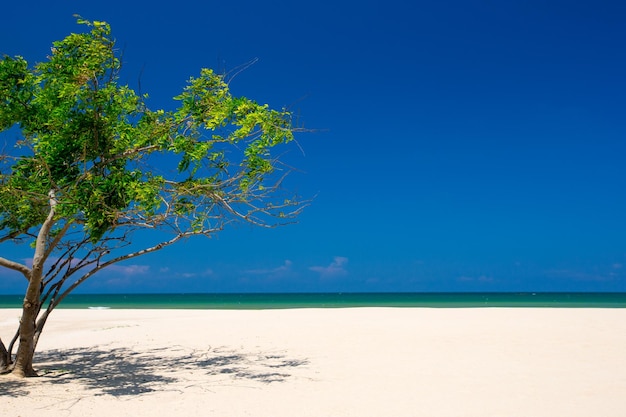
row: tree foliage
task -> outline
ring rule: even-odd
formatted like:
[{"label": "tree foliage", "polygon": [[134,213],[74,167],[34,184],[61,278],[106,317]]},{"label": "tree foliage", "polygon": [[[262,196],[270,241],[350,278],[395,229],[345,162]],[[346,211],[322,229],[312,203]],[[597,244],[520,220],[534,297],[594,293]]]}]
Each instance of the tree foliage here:
[{"label": "tree foliage", "polygon": [[[0,131],[18,128],[22,134],[15,150],[3,153],[0,158],[0,244],[30,243],[35,251],[32,266],[0,257],[0,266],[21,272],[28,281],[21,326],[7,351],[0,339],[0,361],[4,358],[5,368],[24,374],[32,374],[32,353],[48,315],[67,294],[98,271],[112,264],[155,251],[192,235],[211,235],[232,221],[244,221],[263,226],[283,224],[298,215],[304,203],[282,191],[281,182],[288,171],[272,153],[273,147],[293,141],[294,130],[290,113],[285,110],[275,110],[244,97],[233,97],[225,77],[203,68],[199,75],[189,79],[185,88],[176,98],[176,110],[150,110],[146,98],[120,82],[121,63],[108,23],[78,18],[78,23],[87,29],[54,43],[47,60],[30,67],[24,58],[4,56],[0,61]],[[131,236],[139,230],[152,230],[159,239],[152,245],[139,249],[131,245]],[[11,350],[17,337],[26,354],[18,349],[17,362],[12,366]]]}]

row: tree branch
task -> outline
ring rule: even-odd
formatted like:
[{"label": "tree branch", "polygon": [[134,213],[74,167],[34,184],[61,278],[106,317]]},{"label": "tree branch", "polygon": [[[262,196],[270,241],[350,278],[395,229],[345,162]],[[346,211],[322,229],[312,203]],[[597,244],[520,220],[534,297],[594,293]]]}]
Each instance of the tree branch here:
[{"label": "tree branch", "polygon": [[49,195],[50,210],[46,219],[43,223],[37,237],[34,257],[33,258],[33,272],[37,271],[37,274],[40,275],[45,261],[50,252],[47,249],[46,243],[50,232],[55,222],[56,207],[57,203],[54,190],[50,190]]},{"label": "tree branch", "polygon": [[4,266],[5,267],[22,273],[26,278],[28,281],[31,271],[32,270],[25,265],[14,262],[4,258],[0,257],[0,266]]},{"label": "tree branch", "polygon": [[68,295],[77,287],[89,278],[99,271],[113,264],[153,252],[157,251],[175,243],[180,240],[194,235],[203,234],[200,232],[189,232],[185,233],[180,233],[170,240],[162,242],[151,247],[120,256],[100,264],[100,263],[94,268],[86,273],[73,283],[57,298],[51,301],[51,304],[48,309],[51,310],[55,307]]},{"label": "tree branch", "polygon": [[21,233],[21,231],[13,231],[4,236],[0,237],[0,243],[17,238]]},{"label": "tree branch", "polygon": [[59,243],[73,222],[72,221],[68,221],[64,226],[61,231],[57,234],[54,240],[49,244],[45,254],[45,258],[47,259],[50,255],[57,247]]}]

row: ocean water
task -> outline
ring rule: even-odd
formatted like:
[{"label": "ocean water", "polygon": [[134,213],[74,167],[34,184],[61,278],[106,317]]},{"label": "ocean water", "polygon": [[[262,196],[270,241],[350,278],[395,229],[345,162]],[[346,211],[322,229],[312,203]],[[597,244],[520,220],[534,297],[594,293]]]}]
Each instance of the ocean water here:
[{"label": "ocean water", "polygon": [[[129,309],[250,309],[324,308],[375,307],[418,307],[441,308],[516,307],[581,308],[626,308],[626,293],[293,293],[275,294],[271,293],[219,294],[192,294],[75,294],[67,297],[58,308],[73,309],[98,308]],[[0,295],[0,308],[20,308],[23,295]]]}]

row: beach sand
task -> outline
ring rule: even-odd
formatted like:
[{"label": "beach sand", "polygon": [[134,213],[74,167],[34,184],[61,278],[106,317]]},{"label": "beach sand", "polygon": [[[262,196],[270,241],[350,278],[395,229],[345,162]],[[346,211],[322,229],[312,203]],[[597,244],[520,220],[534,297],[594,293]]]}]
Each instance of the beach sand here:
[{"label": "beach sand", "polygon": [[[55,310],[40,341],[35,366],[43,377],[23,380],[0,376],[0,417],[89,416],[171,416],[276,417],[323,416],[526,417],[626,416],[626,309],[505,309],[350,308],[346,309],[246,310]],[[6,342],[14,330],[20,313],[14,309],[0,309],[0,334]]]}]

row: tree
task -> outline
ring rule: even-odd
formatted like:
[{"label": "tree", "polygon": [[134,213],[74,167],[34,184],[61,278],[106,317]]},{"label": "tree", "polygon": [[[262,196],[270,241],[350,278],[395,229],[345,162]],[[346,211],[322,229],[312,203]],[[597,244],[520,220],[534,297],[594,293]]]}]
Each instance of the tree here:
[{"label": "tree", "polygon": [[[211,236],[232,222],[242,221],[265,227],[289,223],[307,204],[282,190],[281,184],[289,169],[270,153],[274,147],[292,141],[295,130],[288,110],[277,111],[246,98],[232,97],[226,77],[203,68],[198,76],[190,79],[181,94],[175,97],[179,105],[175,111],[149,110],[145,98],[118,81],[121,64],[108,23],[77,19],[87,30],[56,42],[48,59],[30,68],[22,57],[3,57],[0,63],[0,132],[17,128],[21,134],[15,150],[0,155],[0,245],[30,243],[33,249],[32,264],[0,257],[0,266],[22,273],[27,283],[19,326],[15,335],[7,346],[0,340],[0,371],[21,376],[34,376],[33,359],[36,346],[49,315],[69,293],[99,271],[114,264],[156,251],[192,236]],[[131,237],[149,231],[153,244],[139,248],[131,242]]]}]

